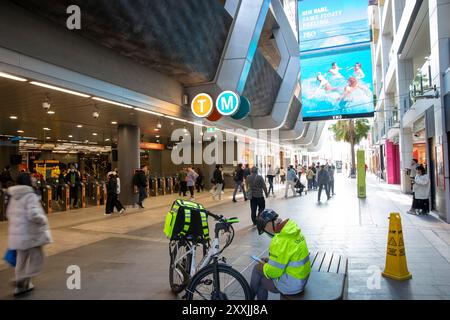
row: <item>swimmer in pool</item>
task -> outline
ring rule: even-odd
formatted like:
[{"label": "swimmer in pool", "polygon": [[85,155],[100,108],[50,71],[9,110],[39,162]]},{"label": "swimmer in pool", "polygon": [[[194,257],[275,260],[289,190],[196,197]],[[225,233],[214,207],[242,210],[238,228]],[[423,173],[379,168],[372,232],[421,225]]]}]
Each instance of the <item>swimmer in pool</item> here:
[{"label": "swimmer in pool", "polygon": [[317,77],[317,79],[320,83],[320,85],[319,89],[323,88],[327,91],[337,91],[337,88],[333,88],[327,79],[320,73],[319,73]]},{"label": "swimmer in pool", "polygon": [[332,65],[331,69],[328,72],[332,74],[333,76],[334,77],[339,78],[343,78],[343,77],[340,73],[341,68],[339,68],[336,62],[333,62]]},{"label": "swimmer in pool", "polygon": [[370,90],[365,86],[360,84],[356,78],[351,76],[348,80],[348,85],[345,87],[343,95],[337,100],[343,109],[347,102],[351,102],[353,99],[352,94],[355,90],[359,89],[364,91],[366,94],[370,95]]},{"label": "swimmer in pool", "polygon": [[354,68],[354,72],[353,74],[355,78],[359,79],[363,79],[365,76],[364,72],[363,72],[361,63],[356,63]]}]

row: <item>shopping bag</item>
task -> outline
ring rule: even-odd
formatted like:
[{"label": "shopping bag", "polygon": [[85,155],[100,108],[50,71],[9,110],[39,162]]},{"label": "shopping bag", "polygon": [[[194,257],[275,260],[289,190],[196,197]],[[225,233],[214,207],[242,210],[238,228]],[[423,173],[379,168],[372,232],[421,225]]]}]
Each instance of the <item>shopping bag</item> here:
[{"label": "shopping bag", "polygon": [[15,250],[8,249],[6,252],[4,257],[3,258],[5,261],[13,267],[17,266],[16,265],[16,263],[17,251]]}]

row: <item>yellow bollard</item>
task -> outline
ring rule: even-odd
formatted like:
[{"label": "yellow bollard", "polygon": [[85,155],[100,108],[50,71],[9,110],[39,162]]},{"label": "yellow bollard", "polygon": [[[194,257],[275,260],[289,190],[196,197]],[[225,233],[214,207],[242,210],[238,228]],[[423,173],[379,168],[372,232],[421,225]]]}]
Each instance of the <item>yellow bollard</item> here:
[{"label": "yellow bollard", "polygon": [[402,227],[401,222],[401,218],[399,213],[391,213],[389,219],[390,219],[387,249],[385,271],[381,274],[385,277],[391,278],[395,280],[401,280],[399,281],[407,280],[412,278],[412,276],[408,270],[407,265],[405,249],[404,245]]}]

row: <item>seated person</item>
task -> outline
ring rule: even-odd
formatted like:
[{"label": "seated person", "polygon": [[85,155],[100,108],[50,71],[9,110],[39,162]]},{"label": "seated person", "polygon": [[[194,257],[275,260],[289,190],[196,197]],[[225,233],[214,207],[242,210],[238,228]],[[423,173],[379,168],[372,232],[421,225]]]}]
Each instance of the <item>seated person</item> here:
[{"label": "seated person", "polygon": [[263,258],[264,263],[258,263],[254,268],[252,273],[250,285],[258,300],[267,300],[268,296],[268,291],[275,293],[280,293],[286,295],[292,295],[297,294],[303,291],[308,280],[311,270],[311,266],[309,258],[309,253],[305,239],[296,223],[291,219],[282,220],[274,210],[266,209],[258,215],[257,222],[257,228],[260,235],[265,232],[273,238],[270,244],[269,251],[269,258]]}]

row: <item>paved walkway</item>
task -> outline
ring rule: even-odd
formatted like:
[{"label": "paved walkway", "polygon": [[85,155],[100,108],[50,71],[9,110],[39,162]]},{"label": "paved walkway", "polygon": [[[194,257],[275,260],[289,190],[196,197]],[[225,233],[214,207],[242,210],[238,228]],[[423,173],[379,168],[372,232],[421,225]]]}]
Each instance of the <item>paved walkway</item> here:
[{"label": "paved walkway", "polygon": [[[332,251],[349,256],[349,299],[450,299],[450,226],[432,216],[419,217],[405,214],[410,205],[410,197],[399,193],[398,187],[379,183],[372,175],[368,177],[367,200],[359,200],[356,196],[356,181],[338,173],[336,184],[336,196],[328,202],[325,194],[321,204],[317,204],[317,191],[311,191],[306,196],[284,199],[284,191],[279,185],[275,198],[269,197],[266,206],[274,209],[283,216],[295,219],[302,229],[311,251]],[[169,291],[168,278],[168,243],[162,232],[164,217],[170,204],[176,197],[171,195],[146,199],[145,205],[149,210],[130,209],[124,217],[103,217],[103,208],[91,208],[50,215],[50,221],[55,242],[46,247],[47,258],[44,272],[34,280],[36,288],[32,294],[21,299],[178,299]],[[258,236],[250,221],[249,206],[241,197],[237,203],[231,203],[231,191],[228,189],[223,201],[213,201],[207,191],[196,198],[212,211],[229,216],[238,216],[242,221],[237,225],[236,239],[224,254],[235,268],[247,275],[253,265],[250,254],[264,255],[270,240],[267,236]],[[413,278],[405,283],[378,277],[384,266],[388,228],[388,217],[390,212],[401,212],[408,265]],[[0,299],[13,299],[7,281],[13,277],[13,270],[2,263],[0,267]],[[66,284],[69,275],[65,272],[70,264],[81,267],[81,290],[68,290]],[[0,250],[5,251],[7,223],[0,223]],[[379,288],[369,289],[367,285],[368,279],[374,275],[379,281]],[[270,295],[275,300],[277,295]]]}]

